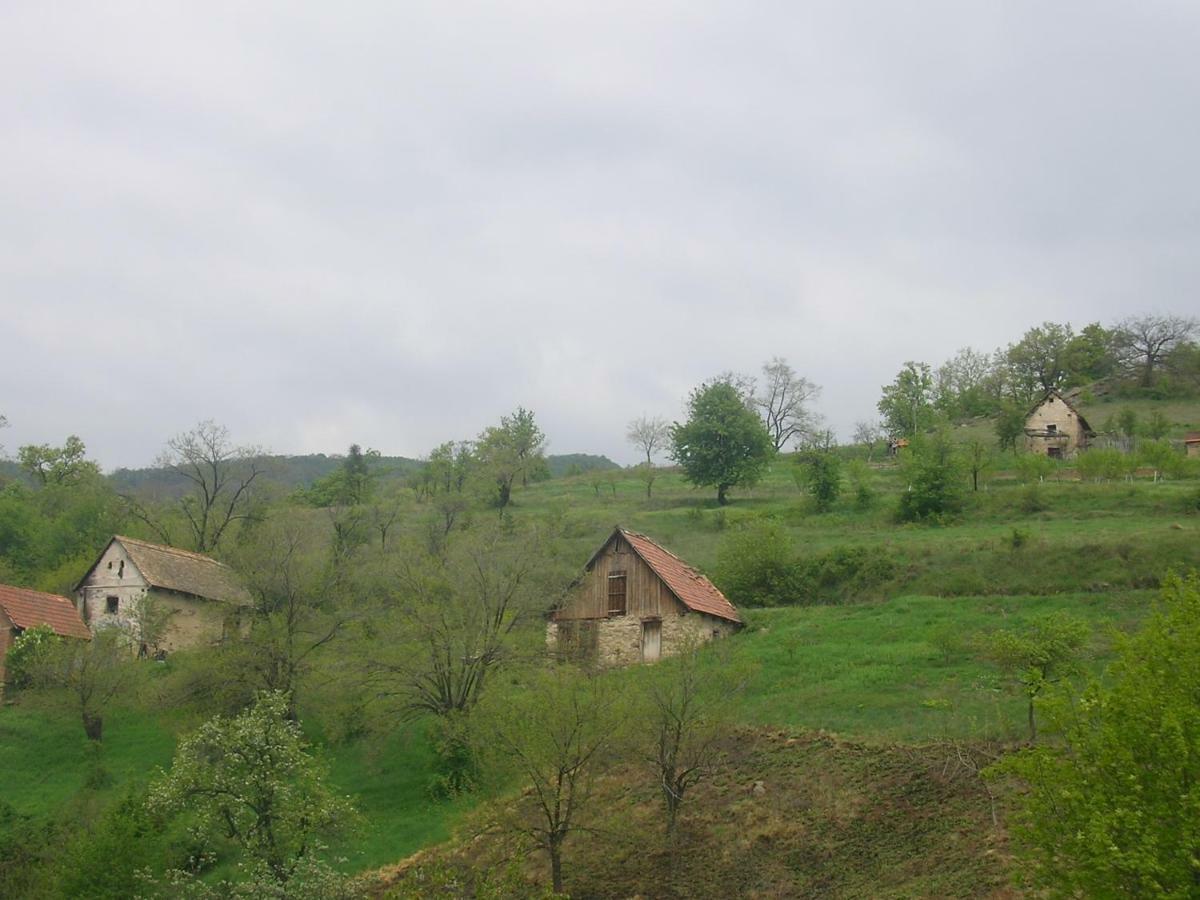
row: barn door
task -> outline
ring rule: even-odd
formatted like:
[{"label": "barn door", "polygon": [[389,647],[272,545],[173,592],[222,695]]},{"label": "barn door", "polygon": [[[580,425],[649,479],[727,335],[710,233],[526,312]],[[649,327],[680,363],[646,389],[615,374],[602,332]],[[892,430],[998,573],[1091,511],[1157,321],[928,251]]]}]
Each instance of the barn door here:
[{"label": "barn door", "polygon": [[646,662],[652,662],[658,660],[661,654],[661,620],[642,622],[642,659]]}]

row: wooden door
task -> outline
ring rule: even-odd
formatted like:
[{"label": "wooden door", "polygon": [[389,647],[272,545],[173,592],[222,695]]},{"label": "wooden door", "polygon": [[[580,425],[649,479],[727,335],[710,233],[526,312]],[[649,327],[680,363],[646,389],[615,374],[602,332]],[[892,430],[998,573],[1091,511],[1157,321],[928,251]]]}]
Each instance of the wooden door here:
[{"label": "wooden door", "polygon": [[661,620],[642,622],[642,658],[644,662],[652,662],[658,660],[661,654]]}]

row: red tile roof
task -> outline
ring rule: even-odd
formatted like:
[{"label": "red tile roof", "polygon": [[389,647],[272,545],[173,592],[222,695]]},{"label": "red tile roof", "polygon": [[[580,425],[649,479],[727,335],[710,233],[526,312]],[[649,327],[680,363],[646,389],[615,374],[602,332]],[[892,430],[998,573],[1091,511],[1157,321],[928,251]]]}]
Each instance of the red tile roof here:
[{"label": "red tile roof", "polygon": [[1200,432],[1192,432],[1185,435],[1184,440],[1185,443],[1193,443],[1200,442]]},{"label": "red tile roof", "polygon": [[724,595],[704,576],[679,558],[644,535],[622,529],[617,529],[634,550],[662,580],[679,600],[690,609],[739,623],[742,621],[736,609]]},{"label": "red tile roof", "polygon": [[23,629],[44,625],[48,625],[59,635],[90,640],[91,633],[70,600],[62,596],[4,585],[0,585],[0,606],[13,624]]}]

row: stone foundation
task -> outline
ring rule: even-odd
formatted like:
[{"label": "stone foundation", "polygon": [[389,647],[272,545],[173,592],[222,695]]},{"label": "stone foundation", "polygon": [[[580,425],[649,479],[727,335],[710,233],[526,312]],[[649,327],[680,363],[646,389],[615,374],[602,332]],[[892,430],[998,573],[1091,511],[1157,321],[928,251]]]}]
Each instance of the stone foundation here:
[{"label": "stone foundation", "polygon": [[[614,616],[604,619],[576,620],[579,626],[596,628],[595,651],[596,660],[605,667],[625,666],[642,662],[642,642],[643,620],[632,616]],[[733,622],[693,611],[680,614],[669,614],[661,619],[661,657],[671,656],[680,652],[683,648],[733,634],[738,626]],[[552,620],[547,625],[547,646],[553,652],[559,652],[559,623]]]}]

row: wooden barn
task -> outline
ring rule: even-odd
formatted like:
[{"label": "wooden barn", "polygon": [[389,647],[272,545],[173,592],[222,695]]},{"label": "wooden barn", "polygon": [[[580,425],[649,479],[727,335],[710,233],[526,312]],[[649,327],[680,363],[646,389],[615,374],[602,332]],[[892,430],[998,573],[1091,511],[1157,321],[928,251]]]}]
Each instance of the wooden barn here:
[{"label": "wooden barn", "polygon": [[90,627],[121,626],[134,635],[138,628],[138,605],[146,598],[170,614],[163,637],[153,646],[138,647],[140,654],[163,653],[183,648],[217,643],[242,629],[249,618],[250,596],[229,567],[205,555],[122,536],[114,536],[75,588],[78,610]]},{"label": "wooden barn", "polygon": [[1050,390],[1044,397],[1028,414],[1024,428],[1027,450],[1054,458],[1068,458],[1087,448],[1095,433],[1087,422],[1069,400],[1056,390]]},{"label": "wooden barn", "polygon": [[70,600],[63,596],[0,584],[0,694],[5,682],[5,659],[8,650],[15,638],[26,629],[47,625],[58,635],[63,637],[90,640],[91,634]]},{"label": "wooden barn", "polygon": [[707,578],[646,536],[617,527],[586,564],[584,573],[560,606],[549,615],[547,639],[551,649],[568,656],[596,661],[604,665],[625,665],[638,662],[652,662],[694,643],[732,634],[743,625],[737,610]]}]

